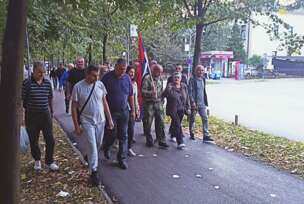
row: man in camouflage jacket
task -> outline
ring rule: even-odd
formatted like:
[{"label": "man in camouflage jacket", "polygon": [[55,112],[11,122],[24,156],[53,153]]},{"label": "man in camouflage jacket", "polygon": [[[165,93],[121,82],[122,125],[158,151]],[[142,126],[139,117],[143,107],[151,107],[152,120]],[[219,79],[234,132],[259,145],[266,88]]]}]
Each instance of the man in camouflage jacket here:
[{"label": "man in camouflage jacket", "polygon": [[155,128],[156,136],[158,143],[160,147],[167,148],[168,146],[165,139],[164,124],[164,110],[162,92],[163,94],[163,81],[161,78],[161,74],[163,70],[162,66],[158,64],[153,64],[151,68],[152,76],[147,74],[143,80],[142,86],[143,106],[144,115],[143,118],[144,133],[146,137],[146,146],[151,147],[153,146],[153,139],[151,133],[151,127],[154,118],[155,120]]}]

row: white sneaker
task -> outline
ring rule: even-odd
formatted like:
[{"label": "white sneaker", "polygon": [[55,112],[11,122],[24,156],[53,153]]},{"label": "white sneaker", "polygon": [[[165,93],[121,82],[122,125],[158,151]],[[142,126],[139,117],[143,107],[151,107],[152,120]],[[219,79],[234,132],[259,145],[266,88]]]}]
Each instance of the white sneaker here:
[{"label": "white sneaker", "polygon": [[174,137],[172,138],[170,138],[170,142],[176,143],[176,138]]},{"label": "white sneaker", "polygon": [[40,160],[36,161],[35,160],[34,166],[34,170],[39,171],[43,170],[42,169],[41,162]]},{"label": "white sneaker", "polygon": [[180,143],[177,147],[177,149],[182,150],[184,148],[185,148],[186,145],[183,143],[181,145]]},{"label": "white sneaker", "polygon": [[128,155],[134,157],[136,156],[136,153],[131,149],[128,150]]},{"label": "white sneaker", "polygon": [[50,170],[53,171],[58,171],[59,170],[59,166],[55,163],[54,162],[49,165],[47,165]]}]

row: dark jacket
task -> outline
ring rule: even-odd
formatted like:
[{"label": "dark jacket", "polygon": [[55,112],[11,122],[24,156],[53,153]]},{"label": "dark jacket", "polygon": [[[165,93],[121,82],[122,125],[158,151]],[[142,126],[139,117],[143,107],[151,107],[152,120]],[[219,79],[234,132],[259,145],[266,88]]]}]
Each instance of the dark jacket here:
[{"label": "dark jacket", "polygon": [[[195,103],[196,105],[197,101],[197,97],[198,89],[197,83],[198,79],[195,77],[191,77],[189,81],[188,87],[188,91],[190,100],[190,104]],[[208,100],[206,90],[206,82],[205,78],[203,79],[204,85],[204,102],[207,107],[208,105]]]},{"label": "dark jacket", "polygon": [[[169,83],[166,88],[162,96],[167,98],[166,110],[166,114],[169,115],[173,114],[171,113],[175,113],[178,111],[177,108],[178,101],[176,100],[180,100],[178,98],[179,94],[177,94],[177,90],[174,85],[173,83]],[[181,83],[181,88],[182,96],[181,100],[183,104],[183,109],[185,112],[186,114],[190,108],[190,104],[187,86],[185,83]]]}]

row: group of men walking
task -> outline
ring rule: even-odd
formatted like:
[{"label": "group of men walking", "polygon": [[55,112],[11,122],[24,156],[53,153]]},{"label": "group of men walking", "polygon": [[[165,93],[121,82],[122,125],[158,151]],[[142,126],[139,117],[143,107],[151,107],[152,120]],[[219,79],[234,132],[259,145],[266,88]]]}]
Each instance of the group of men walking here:
[{"label": "group of men walking", "polygon": [[[177,142],[177,148],[182,150],[185,146],[181,122],[185,114],[189,116],[190,139],[195,139],[194,134],[195,117],[197,112],[202,117],[204,141],[214,141],[209,137],[208,126],[208,117],[206,111],[208,105],[204,75],[204,68],[201,64],[196,67],[194,76],[188,80],[182,73],[182,65],[176,65],[176,71],[168,80],[166,88],[164,89],[162,76],[163,70],[162,66],[154,61],[151,65],[151,73],[142,79],[142,88],[138,90],[136,82],[136,67],[127,65],[125,59],[118,59],[112,72],[104,65],[99,66],[91,65],[85,68],[85,58],[79,57],[76,61],[76,69],[70,64],[60,77],[65,95],[66,112],[69,113],[69,104],[72,103],[71,112],[76,135],[83,137],[86,147],[85,157],[88,162],[90,173],[90,179],[93,185],[98,185],[100,181],[97,172],[99,160],[99,152],[103,151],[105,158],[110,159],[111,146],[118,140],[118,149],[117,156],[118,166],[122,169],[128,169],[127,157],[137,155],[132,149],[134,142],[134,128],[135,120],[140,118],[140,110],[137,92],[141,91],[143,101],[142,105],[143,115],[142,119],[144,132],[147,147],[153,147],[156,141],[160,148],[167,149],[169,146],[166,141],[164,119],[165,113],[171,117],[170,133],[172,142]],[[46,143],[46,164],[52,170],[60,169],[53,160],[54,140],[52,129],[52,101],[53,93],[50,82],[45,77],[44,64],[39,62],[34,64],[33,75],[30,79],[24,81],[22,91],[22,97],[25,110],[25,124],[29,135],[32,155],[35,161],[35,170],[41,170],[41,157],[38,143],[39,131],[43,132]],[[156,140],[152,138],[151,127],[154,119]],[[167,98],[166,113],[164,107],[164,98]]]}]

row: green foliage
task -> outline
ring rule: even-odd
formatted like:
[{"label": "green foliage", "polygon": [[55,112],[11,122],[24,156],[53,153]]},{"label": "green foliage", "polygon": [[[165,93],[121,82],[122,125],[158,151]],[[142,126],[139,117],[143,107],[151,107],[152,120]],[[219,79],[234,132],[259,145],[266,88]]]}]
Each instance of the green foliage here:
[{"label": "green foliage", "polygon": [[[77,55],[88,57],[90,51],[89,47],[92,47],[92,62],[101,62],[104,55],[105,60],[108,55],[110,59],[114,56],[119,56],[123,50],[127,50],[127,37],[128,31],[132,18],[132,12],[138,8],[132,8],[136,1],[108,0],[95,0],[85,1],[80,0],[76,1],[68,0],[63,1],[41,0],[35,0],[30,2],[28,20],[28,26],[30,37],[30,42],[31,52],[33,59],[48,59],[55,63],[64,59],[70,61],[74,60]],[[108,46],[112,49],[107,49]]]},{"label": "green foliage", "polygon": [[231,35],[231,25],[228,23],[221,23],[223,22],[215,24],[209,26],[206,28],[203,36],[202,45],[203,51],[219,50],[221,51],[222,50],[223,51],[228,49],[229,36]]},{"label": "green foliage", "polygon": [[148,52],[149,56],[161,63],[165,65],[169,63],[183,63],[186,57],[186,53],[184,51],[184,37],[182,32],[171,32],[169,28],[166,23],[162,23],[156,26],[151,27],[143,32],[143,34],[145,37],[145,46]]},{"label": "green foliage", "polygon": [[255,55],[253,55],[253,56],[249,58],[248,63],[250,65],[254,66],[255,67],[261,64],[263,64],[263,60],[261,56]]},{"label": "green foliage", "polygon": [[238,24],[236,23],[235,23],[232,28],[231,36],[229,38],[228,46],[228,50],[233,51],[234,57],[235,60],[239,60],[244,63],[246,60],[246,53],[244,49],[244,42],[241,36],[240,28]]}]

